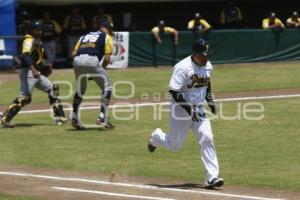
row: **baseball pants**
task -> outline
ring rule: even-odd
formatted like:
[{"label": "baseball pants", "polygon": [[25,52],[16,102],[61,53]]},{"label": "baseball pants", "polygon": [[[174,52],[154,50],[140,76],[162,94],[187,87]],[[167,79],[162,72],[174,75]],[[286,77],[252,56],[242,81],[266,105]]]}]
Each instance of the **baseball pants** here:
[{"label": "baseball pants", "polygon": [[78,95],[82,98],[86,91],[88,78],[92,78],[96,83],[103,91],[104,95],[102,96],[107,96],[104,94],[112,89],[110,81],[108,75],[104,69],[102,67],[97,57],[96,56],[92,56],[85,54],[83,54],[75,57],[73,63],[75,75],[77,82],[77,91]]},{"label": "baseball pants", "polygon": [[40,75],[39,79],[34,78],[32,72],[29,68],[21,68],[20,75],[21,86],[20,91],[20,95],[25,96],[31,95],[34,87],[35,87],[44,92],[47,93],[53,89],[53,85],[49,80],[48,78],[42,75]]},{"label": "baseball pants", "polygon": [[[214,178],[218,177],[219,173],[219,168],[214,142],[213,135],[210,122],[207,117],[203,118],[198,122],[193,122],[190,117],[182,107],[175,103],[171,103],[170,110],[170,132],[167,134],[163,132],[160,128],[155,129],[152,135],[152,143],[154,146],[161,145],[167,149],[174,152],[179,151],[187,135],[190,127],[196,137],[197,141],[201,148],[200,155],[205,167],[206,171],[206,182],[210,181]],[[202,109],[203,113],[205,113],[204,107]]]}]

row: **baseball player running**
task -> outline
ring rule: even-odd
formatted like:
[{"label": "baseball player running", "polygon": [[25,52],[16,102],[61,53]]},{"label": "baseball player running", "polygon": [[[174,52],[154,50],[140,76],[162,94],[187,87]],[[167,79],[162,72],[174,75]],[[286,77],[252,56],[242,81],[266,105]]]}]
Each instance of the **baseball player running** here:
[{"label": "baseball player running", "polygon": [[211,94],[211,87],[210,78],[212,71],[212,66],[208,59],[208,50],[209,46],[205,40],[201,39],[195,41],[192,48],[193,54],[176,64],[169,85],[169,91],[172,97],[172,100],[170,106],[170,125],[171,131],[167,134],[163,132],[159,127],[152,132],[148,145],[148,149],[151,153],[154,152],[157,146],[161,145],[167,149],[174,152],[179,151],[191,127],[197,139],[198,144],[201,146],[201,158],[204,164],[206,171],[205,187],[209,189],[220,187],[224,184],[224,180],[222,178],[218,178],[219,173],[219,169],[210,121],[207,117],[204,105],[206,99],[213,114],[216,114],[217,110]]},{"label": "baseball player running", "polygon": [[[102,90],[101,106],[99,115],[97,119],[96,124],[103,126],[108,129],[114,128],[113,124],[109,121],[108,116],[108,107],[111,96],[112,89],[110,81],[105,69],[109,62],[112,51],[112,38],[109,34],[105,33],[108,25],[108,23],[102,23],[100,27],[98,32],[91,32],[87,34],[82,36],[78,41],[73,52],[74,58],[73,65],[75,73],[77,85],[77,91],[73,99],[73,103],[72,126],[79,130],[85,129],[85,127],[80,121],[78,114],[79,107],[82,101],[83,95],[85,94],[87,86],[87,81],[91,79],[95,81],[96,83]],[[103,58],[102,67],[100,63]]]},{"label": "baseball player running", "polygon": [[[0,120],[3,127],[8,128],[13,128],[15,125],[10,122],[16,114],[27,104],[31,103],[31,95],[34,87],[48,94],[50,104],[53,110],[55,118],[56,123],[59,125],[66,122],[65,114],[60,99],[58,99],[59,94],[59,90],[58,85],[52,84],[46,76],[50,75],[52,69],[51,64],[47,66],[43,65],[44,59],[44,50],[40,39],[41,33],[41,24],[37,21],[32,21],[30,28],[30,34],[25,35],[25,38],[22,45],[21,64],[20,74],[21,88],[20,94],[12,103],[2,115]],[[47,67],[46,74],[41,73],[44,67]]]}]

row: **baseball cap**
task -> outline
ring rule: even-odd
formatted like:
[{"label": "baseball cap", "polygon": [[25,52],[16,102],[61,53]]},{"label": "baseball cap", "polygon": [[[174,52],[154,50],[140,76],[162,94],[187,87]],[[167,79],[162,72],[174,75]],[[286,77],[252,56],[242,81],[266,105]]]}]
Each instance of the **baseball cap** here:
[{"label": "baseball cap", "polygon": [[103,21],[105,22],[102,22],[100,26],[104,28],[111,29],[113,28],[113,23],[112,23],[108,21]]},{"label": "baseball cap", "polygon": [[208,56],[209,54],[209,46],[207,42],[203,39],[199,39],[195,41],[194,42],[192,48],[193,55],[194,54],[202,55],[204,56]]},{"label": "baseball cap", "polygon": [[33,29],[41,29],[41,22],[37,20],[35,20],[30,23],[30,28]]}]

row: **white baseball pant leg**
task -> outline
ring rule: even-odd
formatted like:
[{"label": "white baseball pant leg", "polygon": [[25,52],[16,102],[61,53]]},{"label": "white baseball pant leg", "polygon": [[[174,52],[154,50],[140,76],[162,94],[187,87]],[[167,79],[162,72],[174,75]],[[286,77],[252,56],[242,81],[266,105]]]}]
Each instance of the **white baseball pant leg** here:
[{"label": "white baseball pant leg", "polygon": [[200,150],[200,155],[206,170],[206,177],[205,182],[210,181],[214,178],[218,177],[219,173],[219,167],[215,148],[212,130],[211,127],[210,120],[207,118],[203,119],[205,120],[199,122],[193,123],[192,128],[193,132],[195,135],[197,139],[197,141],[200,146],[201,152]]},{"label": "white baseball pant leg", "polygon": [[191,126],[192,122],[189,115],[186,112],[180,105],[173,103],[171,103],[170,108],[170,122],[169,120],[170,126],[170,133],[167,134],[163,132],[160,128],[155,129],[152,134],[152,139],[151,143],[155,146],[160,145],[164,146],[167,149],[173,152],[175,152],[179,151],[186,137]]}]

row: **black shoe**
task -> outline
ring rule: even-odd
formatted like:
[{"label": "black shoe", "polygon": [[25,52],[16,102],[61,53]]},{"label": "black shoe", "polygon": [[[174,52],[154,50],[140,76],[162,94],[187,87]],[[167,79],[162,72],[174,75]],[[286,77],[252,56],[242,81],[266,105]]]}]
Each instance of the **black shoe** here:
[{"label": "black shoe", "polygon": [[224,185],[224,180],[221,178],[213,178],[210,182],[209,180],[205,186],[206,189],[212,189],[216,187],[220,187]]},{"label": "black shoe", "polygon": [[97,117],[99,118],[96,120],[96,123],[97,125],[105,127],[107,129],[111,129],[115,128],[115,127],[108,119],[106,123],[104,122],[104,118]]},{"label": "black shoe", "polygon": [[155,151],[156,147],[154,146],[149,142],[148,145],[148,150],[151,154],[152,153]]},{"label": "black shoe", "polygon": [[78,130],[84,130],[87,128],[82,124],[80,123],[78,119],[73,118],[71,123],[74,128]]}]

